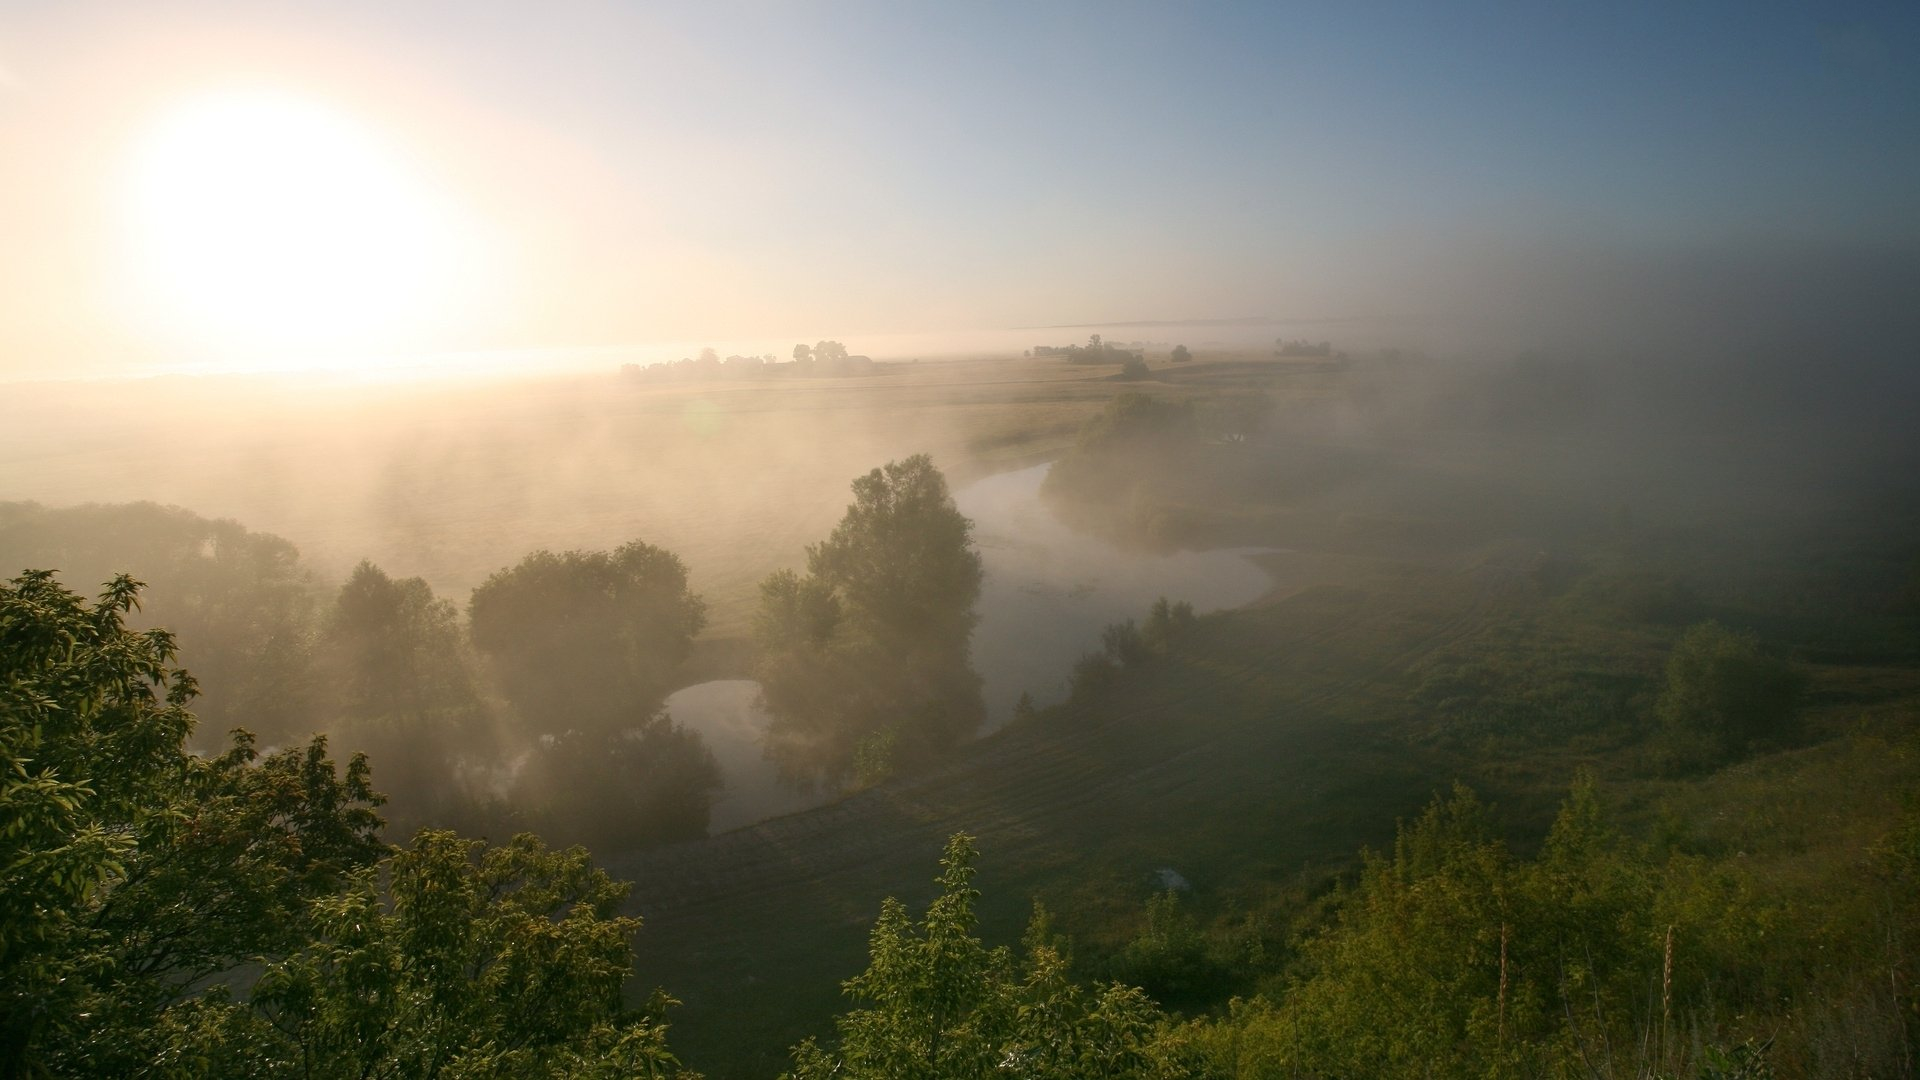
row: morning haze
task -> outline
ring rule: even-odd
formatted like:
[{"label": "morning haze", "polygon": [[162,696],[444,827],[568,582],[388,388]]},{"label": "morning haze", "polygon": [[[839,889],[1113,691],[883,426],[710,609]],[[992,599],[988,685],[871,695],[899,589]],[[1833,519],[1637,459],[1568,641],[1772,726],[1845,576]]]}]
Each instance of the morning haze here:
[{"label": "morning haze", "polygon": [[1920,21],[1904,8],[1294,12],[1262,6],[566,5],[233,5],[28,4],[0,12],[0,161],[0,288],[0,1076],[207,1074],[818,1077],[1853,1076],[1912,1072],[1920,969],[1920,505],[1915,342],[1920,340]]}]

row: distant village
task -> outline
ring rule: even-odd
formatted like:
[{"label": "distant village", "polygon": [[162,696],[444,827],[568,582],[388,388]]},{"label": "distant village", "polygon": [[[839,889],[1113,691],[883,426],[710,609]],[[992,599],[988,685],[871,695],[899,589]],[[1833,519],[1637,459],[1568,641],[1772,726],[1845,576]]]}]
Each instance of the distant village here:
[{"label": "distant village", "polygon": [[704,348],[697,357],[646,365],[622,364],[621,376],[638,381],[653,382],[702,381],[739,378],[786,377],[844,377],[872,374],[876,363],[870,356],[850,354],[842,343],[828,340],[813,345],[797,344],[789,361],[781,361],[772,353],[756,356],[730,355],[722,359],[714,348]]}]

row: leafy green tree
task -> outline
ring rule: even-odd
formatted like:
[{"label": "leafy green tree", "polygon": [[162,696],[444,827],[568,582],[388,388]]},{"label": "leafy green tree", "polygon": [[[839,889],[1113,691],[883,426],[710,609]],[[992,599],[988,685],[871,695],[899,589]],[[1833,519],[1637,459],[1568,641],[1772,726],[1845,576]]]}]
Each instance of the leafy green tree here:
[{"label": "leafy green tree", "polygon": [[306,947],[266,968],[244,1003],[217,991],[167,1017],[166,1033],[181,1058],[214,1075],[475,1077],[684,1076],[666,1045],[662,1013],[671,1002],[658,992],[643,1010],[628,1010],[621,994],[632,965],[631,939],[640,921],[617,913],[629,889],[592,866],[582,848],[552,851],[528,834],[498,848],[443,832],[424,831],[385,864],[384,878],[364,870],[341,892],[314,902],[315,937]]},{"label": "leafy green tree", "polygon": [[855,620],[885,635],[934,637],[947,644],[966,641],[978,619],[973,610],[982,579],[981,559],[970,543],[972,523],[956,509],[945,480],[928,455],[920,454],[878,468],[852,482],[854,501],[828,539],[808,549],[808,573],[833,588]]},{"label": "leafy green tree", "polygon": [[969,665],[970,642],[982,577],[980,558],[971,546],[971,522],[957,511],[942,474],[924,454],[874,470],[853,482],[854,501],[829,538],[808,548],[808,574],[776,573],[765,580],[755,630],[761,656],[756,671],[770,715],[769,751],[793,775],[838,783],[855,771],[855,756],[863,749],[860,773],[870,781],[897,767],[921,766],[974,730],[984,716],[979,677]]},{"label": "leafy green tree", "polygon": [[1736,633],[1711,620],[1689,628],[1676,643],[1667,663],[1667,681],[1657,704],[1657,713],[1671,734],[1703,740],[1705,753],[1718,757],[1741,753],[1754,743],[1789,738],[1804,680],[1790,665],[1765,653],[1752,635]]},{"label": "leafy green tree", "polygon": [[384,786],[397,794],[388,814],[403,828],[441,822],[464,800],[461,770],[497,754],[496,732],[476,686],[457,607],[437,597],[421,578],[394,580],[372,563],[362,561],[336,595],[318,637],[314,657],[328,726],[340,747],[366,753],[381,763]]},{"label": "leafy green tree", "polygon": [[203,728],[217,733],[242,725],[275,744],[303,738],[318,727],[310,665],[311,629],[322,592],[292,543],[273,534],[251,531],[231,520],[206,518],[183,509],[144,502],[49,509],[32,503],[0,503],[0,568],[57,567],[67,581],[103,582],[124,569],[142,580],[141,610],[126,615],[129,626],[167,625],[183,643],[181,661],[195,671],[201,691],[194,704]]},{"label": "leafy green tree", "polygon": [[403,718],[418,724],[453,718],[465,719],[478,700],[464,656],[459,612],[453,603],[435,597],[430,586],[420,577],[395,580],[369,561],[361,561],[337,594],[321,633],[320,662],[340,714],[358,719]]},{"label": "leafy green tree", "polygon": [[836,1019],[837,1041],[831,1049],[810,1038],[794,1048],[791,1080],[962,1080],[1013,1075],[1041,1080],[1063,1080],[1190,1075],[1172,1065],[1160,1044],[1164,1018],[1140,990],[1116,985],[1092,993],[1068,980],[1068,958],[1050,932],[1046,912],[1037,906],[1018,964],[1007,947],[987,948],[975,935],[974,843],[964,833],[950,838],[941,861],[940,893],[917,924],[898,900],[886,899],[870,937],[868,970],[843,984],[846,994],[866,1005]]},{"label": "leafy green tree", "polygon": [[226,978],[254,958],[284,954],[304,940],[309,902],[330,893],[384,852],[366,761],[358,758],[339,774],[320,740],[257,761],[251,736],[237,731],[230,751],[211,759],[187,753],[195,680],[173,664],[174,637],[163,630],[132,631],[124,620],[136,605],[140,584],[122,575],[91,605],[43,571],[31,571],[0,588],[0,929],[0,1074],[125,1075],[157,1053],[152,1034],[163,1011],[209,980]]},{"label": "leafy green tree", "polygon": [[609,730],[646,721],[658,710],[705,619],[704,602],[687,588],[687,570],[676,554],[635,540],[611,552],[533,552],[513,567],[496,572],[473,592],[468,611],[472,642],[488,658],[505,696],[538,731]]}]

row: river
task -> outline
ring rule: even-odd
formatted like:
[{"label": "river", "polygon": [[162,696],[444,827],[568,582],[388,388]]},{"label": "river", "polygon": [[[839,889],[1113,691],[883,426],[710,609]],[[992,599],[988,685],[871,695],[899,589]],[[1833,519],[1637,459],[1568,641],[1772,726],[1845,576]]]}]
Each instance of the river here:
[{"label": "river", "polygon": [[[1273,579],[1251,559],[1253,548],[1160,554],[1127,550],[1067,527],[1043,504],[1039,492],[1048,464],[986,477],[955,492],[955,503],[974,523],[974,538],[985,572],[973,645],[973,664],[984,680],[988,731],[1007,723],[1023,691],[1042,706],[1064,699],[1073,661],[1098,647],[1102,630],[1111,622],[1141,618],[1157,597],[1186,601],[1201,613],[1239,606],[1261,596]],[[718,761],[726,787],[714,805],[711,829],[719,832],[811,806],[827,796],[789,789],[761,756],[758,740],[767,718],[753,703],[759,687],[750,680],[720,680],[691,686],[672,695],[665,704],[675,721],[701,733]]]}]

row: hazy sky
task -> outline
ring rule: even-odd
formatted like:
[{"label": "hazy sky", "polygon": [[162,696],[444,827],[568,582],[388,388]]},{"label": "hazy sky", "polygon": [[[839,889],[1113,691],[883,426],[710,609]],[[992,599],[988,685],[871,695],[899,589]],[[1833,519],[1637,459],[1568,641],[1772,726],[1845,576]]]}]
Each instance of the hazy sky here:
[{"label": "hazy sky", "polygon": [[1920,246],[1920,6],[1603,5],[835,4],[102,3],[0,1],[0,372],[128,370],[220,353],[521,347],[983,328],[1132,319],[1433,314],[1457,277],[1491,262],[1813,250],[1911,251]]}]

